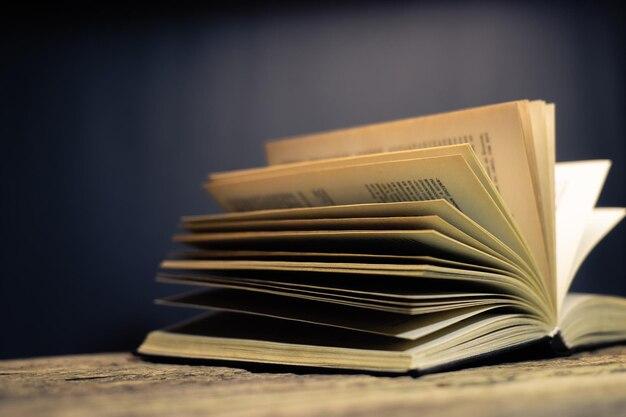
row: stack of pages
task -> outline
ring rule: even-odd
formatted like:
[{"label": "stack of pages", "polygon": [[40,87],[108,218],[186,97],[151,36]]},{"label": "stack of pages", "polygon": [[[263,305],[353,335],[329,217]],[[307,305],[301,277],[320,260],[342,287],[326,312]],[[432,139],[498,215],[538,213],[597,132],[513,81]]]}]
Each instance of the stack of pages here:
[{"label": "stack of pages", "polygon": [[626,298],[568,293],[573,277],[590,251],[625,216],[625,208],[595,208],[611,162],[604,160],[555,163],[555,105],[525,100],[281,140],[266,144],[269,167],[213,174],[204,186],[228,213],[182,217],[182,231],[174,240],[190,248],[173,253],[162,265],[157,281],[196,286],[202,289],[158,300],[160,304],[210,310],[186,322],[150,333],[139,349],[140,354],[164,357],[196,358],[391,372],[430,372],[533,344],[563,351],[626,340]]}]

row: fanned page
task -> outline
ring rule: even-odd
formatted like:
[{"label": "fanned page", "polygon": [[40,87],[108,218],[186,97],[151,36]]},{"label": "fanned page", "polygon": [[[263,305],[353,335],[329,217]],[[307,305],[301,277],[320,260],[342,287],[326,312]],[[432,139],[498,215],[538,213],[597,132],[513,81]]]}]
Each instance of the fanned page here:
[{"label": "fanned page", "polygon": [[555,149],[555,120],[554,105],[549,105],[542,101],[535,100],[528,103],[529,125],[526,129],[533,133],[525,136],[528,148],[532,150],[529,154],[529,159],[535,168],[530,171],[538,194],[538,207],[540,211],[543,233],[546,244],[547,254],[552,276],[556,276],[556,251],[554,205],[555,195],[553,170],[555,165],[554,154],[550,151]]},{"label": "fanned page", "polygon": [[286,169],[268,169],[227,176],[221,176],[208,183],[207,187],[217,201],[228,211],[243,211],[260,209],[391,202],[398,201],[445,199],[508,246],[534,268],[535,274],[543,279],[543,284],[548,290],[552,287],[547,264],[542,268],[533,256],[513,218],[515,213],[511,214],[468,145],[457,145],[438,148],[347,158],[339,160],[317,162]]},{"label": "fanned page", "polygon": [[[609,160],[598,160],[594,161],[581,161],[562,163],[557,163],[555,171],[556,203],[557,281],[557,306],[562,304],[576,272],[583,259],[579,257],[585,252],[584,247],[588,247],[592,236],[603,235],[603,231],[608,227],[618,222],[612,222],[605,216],[593,216],[594,208],[603,186],[611,164]],[[582,237],[587,234],[584,243]],[[582,243],[583,248],[579,249]]]},{"label": "fanned page", "polygon": [[[555,266],[552,260],[554,242],[550,206],[550,187],[546,180],[542,181],[553,155],[541,139],[534,139],[533,127],[540,118],[530,116],[529,102],[524,100],[440,114],[328,132],[269,142],[266,146],[268,160],[271,165],[354,155],[388,152],[409,149],[435,147],[459,143],[469,143],[478,156],[486,171],[515,217],[546,280],[554,287]],[[537,132],[544,132],[548,142],[554,139],[554,122],[550,120],[536,128]],[[553,116],[549,106],[542,102],[538,105],[541,115]],[[535,154],[541,148],[539,157]]]},{"label": "fanned page", "polygon": [[578,270],[587,256],[590,254],[593,249],[611,230],[617,226],[626,215],[626,208],[604,208],[594,208],[587,220],[571,266],[570,278],[567,284],[567,290]]},{"label": "fanned page", "polygon": [[[360,212],[368,217],[317,218],[307,219],[239,220],[222,222],[197,220],[184,222],[183,228],[195,233],[221,233],[244,232],[253,233],[287,231],[343,230],[396,230],[429,229],[436,230],[482,251],[518,266],[520,273],[533,274],[532,269],[526,261],[490,233],[457,210],[444,200],[434,200],[426,202],[388,203],[384,206],[378,205],[358,205],[369,209]],[[322,216],[331,216],[341,213],[341,209],[332,213],[328,210],[316,210]],[[352,211],[355,215],[354,206],[340,206],[345,213]],[[386,217],[379,217],[382,212]],[[287,210],[293,215],[293,210]]]}]

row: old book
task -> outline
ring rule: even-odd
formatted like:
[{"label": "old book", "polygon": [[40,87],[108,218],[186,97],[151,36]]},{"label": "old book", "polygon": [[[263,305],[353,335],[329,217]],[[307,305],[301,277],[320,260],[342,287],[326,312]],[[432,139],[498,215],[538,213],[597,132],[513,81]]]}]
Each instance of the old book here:
[{"label": "old book", "polygon": [[523,100],[460,111],[280,140],[267,143],[268,167],[211,174],[205,187],[228,213],[184,217],[176,241],[189,249],[175,251],[162,264],[157,281],[201,287],[193,291],[157,300],[162,304],[210,311],[188,321],[150,333],[137,351],[145,355],[209,359],[392,372],[430,372],[523,346],[545,346],[560,352],[626,340],[626,298],[568,293],[573,277],[590,251],[626,215],[624,208],[595,208],[596,202],[611,164],[605,160],[555,163],[555,107],[544,102]]}]

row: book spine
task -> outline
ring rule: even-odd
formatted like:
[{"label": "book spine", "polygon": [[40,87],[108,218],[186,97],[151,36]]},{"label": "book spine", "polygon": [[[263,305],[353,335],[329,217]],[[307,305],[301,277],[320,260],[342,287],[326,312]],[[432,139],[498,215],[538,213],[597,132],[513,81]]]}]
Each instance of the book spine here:
[{"label": "book spine", "polygon": [[571,350],[566,344],[564,339],[558,330],[550,339],[549,345],[554,354],[560,356],[566,356],[571,354]]}]

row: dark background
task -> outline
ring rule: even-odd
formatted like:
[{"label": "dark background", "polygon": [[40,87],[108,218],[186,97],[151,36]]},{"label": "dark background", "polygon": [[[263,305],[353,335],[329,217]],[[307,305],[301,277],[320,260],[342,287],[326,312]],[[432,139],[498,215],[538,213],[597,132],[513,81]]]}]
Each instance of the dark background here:
[{"label": "dark background", "polygon": [[[0,122],[2,186],[2,232],[0,296],[0,358],[136,348],[146,332],[190,315],[186,312],[151,305],[153,298],[174,292],[175,288],[152,282],[158,263],[168,251],[180,216],[218,210],[200,186],[207,172],[264,165],[263,142],[272,138],[407,117],[523,98],[540,98],[557,103],[558,160],[610,158],[615,162],[600,201],[601,205],[625,206],[625,123],[623,10],[599,2],[572,7],[565,4],[432,2],[411,3],[333,3],[290,5],[271,3],[262,8],[235,6],[217,9],[156,6],[150,10],[62,9],[4,10],[2,26],[2,64],[0,68]],[[625,253],[626,229],[623,223],[601,244],[585,264],[575,282],[575,289],[626,295]]]}]

